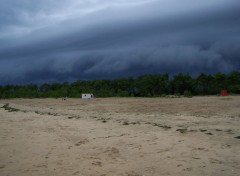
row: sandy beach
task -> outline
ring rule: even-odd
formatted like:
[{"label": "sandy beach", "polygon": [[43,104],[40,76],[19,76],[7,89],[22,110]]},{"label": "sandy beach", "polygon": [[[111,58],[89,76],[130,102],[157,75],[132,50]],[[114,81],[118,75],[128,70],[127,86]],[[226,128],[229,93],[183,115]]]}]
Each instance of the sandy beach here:
[{"label": "sandy beach", "polygon": [[0,176],[6,176],[94,176],[182,176],[216,176],[239,176],[240,170],[240,96],[229,96],[225,97],[215,96],[205,97],[181,98],[98,98],[90,100],[74,99],[68,99],[64,101],[60,99],[22,99],[0,100]]}]

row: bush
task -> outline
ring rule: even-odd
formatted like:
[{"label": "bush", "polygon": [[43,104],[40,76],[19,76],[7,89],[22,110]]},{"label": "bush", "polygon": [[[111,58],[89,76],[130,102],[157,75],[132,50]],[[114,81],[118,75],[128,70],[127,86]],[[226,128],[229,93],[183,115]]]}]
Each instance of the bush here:
[{"label": "bush", "polygon": [[177,97],[181,97],[181,94],[177,92],[178,93],[173,94]]},{"label": "bush", "polygon": [[184,97],[188,97],[191,98],[192,96],[191,92],[187,90],[185,90],[184,93]]}]

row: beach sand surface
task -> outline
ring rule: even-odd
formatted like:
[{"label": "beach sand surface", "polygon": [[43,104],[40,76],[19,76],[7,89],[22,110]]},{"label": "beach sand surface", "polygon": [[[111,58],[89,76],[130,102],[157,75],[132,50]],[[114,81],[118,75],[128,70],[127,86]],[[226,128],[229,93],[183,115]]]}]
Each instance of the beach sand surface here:
[{"label": "beach sand surface", "polygon": [[90,100],[74,99],[68,99],[64,101],[60,99],[22,99],[0,100],[0,176],[119,176],[177,176],[239,176],[240,172],[240,96],[229,96],[225,97],[215,96],[202,96],[190,98],[98,98]]}]

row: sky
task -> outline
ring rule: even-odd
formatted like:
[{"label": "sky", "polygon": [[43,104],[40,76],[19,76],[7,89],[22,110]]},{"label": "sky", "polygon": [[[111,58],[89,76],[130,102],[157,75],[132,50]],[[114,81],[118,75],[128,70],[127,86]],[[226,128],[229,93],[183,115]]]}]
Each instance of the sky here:
[{"label": "sky", "polygon": [[20,84],[73,81],[77,80],[110,79],[148,74],[169,73],[171,76],[180,72],[194,76],[202,72],[209,74],[220,72],[227,73],[233,70],[240,71],[240,0],[203,0],[199,1],[193,0],[0,0],[0,84]]}]

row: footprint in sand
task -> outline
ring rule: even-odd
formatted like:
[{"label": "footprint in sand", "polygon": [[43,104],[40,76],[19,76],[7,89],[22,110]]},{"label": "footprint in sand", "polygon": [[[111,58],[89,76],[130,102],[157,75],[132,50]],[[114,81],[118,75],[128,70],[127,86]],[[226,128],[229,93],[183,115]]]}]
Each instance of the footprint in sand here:
[{"label": "footprint in sand", "polygon": [[219,159],[209,158],[210,163],[215,164],[222,164],[222,161],[218,160]]},{"label": "footprint in sand", "polygon": [[126,176],[141,176],[141,175],[133,171],[129,172],[128,173],[127,171]]},{"label": "footprint in sand", "polygon": [[233,130],[229,129],[229,130],[224,131],[228,133],[226,134],[234,134]]},{"label": "footprint in sand", "polygon": [[182,169],[185,171],[192,171],[192,168],[184,168],[186,169]]},{"label": "footprint in sand", "polygon": [[5,165],[0,165],[0,169],[2,169],[6,167]]},{"label": "footprint in sand", "polygon": [[84,139],[80,141],[75,144],[75,146],[79,146],[87,143],[90,141],[88,139]]},{"label": "footprint in sand", "polygon": [[102,162],[98,161],[94,161],[92,164],[93,166],[102,167]]},{"label": "footprint in sand", "polygon": [[[142,145],[133,143],[127,145],[133,149],[136,149],[141,150],[142,149]],[[148,144],[151,145],[153,144]]]},{"label": "footprint in sand", "polygon": [[77,171],[72,174],[73,175],[77,175],[81,172]]},{"label": "footprint in sand", "polygon": [[119,157],[120,156],[120,152],[117,148],[113,147],[108,147],[106,151],[103,153],[107,153],[109,157],[114,158],[112,159]]}]

